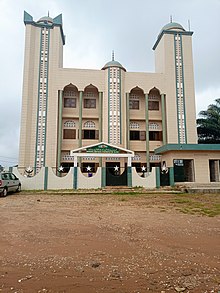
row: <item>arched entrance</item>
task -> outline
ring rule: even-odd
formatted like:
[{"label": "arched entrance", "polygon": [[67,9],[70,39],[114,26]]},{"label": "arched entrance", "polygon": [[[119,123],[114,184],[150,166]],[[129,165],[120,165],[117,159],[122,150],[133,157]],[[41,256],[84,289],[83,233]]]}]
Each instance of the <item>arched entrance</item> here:
[{"label": "arched entrance", "polygon": [[[96,144],[83,147],[70,151],[70,157],[74,157],[74,161],[75,173],[77,173],[78,161],[78,157],[87,157],[100,158],[100,167],[102,167],[102,179],[103,183],[102,186],[132,186],[131,165],[131,160],[134,156],[134,152],[105,142],[101,142]],[[122,168],[120,165],[120,158],[127,161]],[[107,158],[115,160],[113,162],[107,162],[103,163],[103,158],[107,159]]]}]

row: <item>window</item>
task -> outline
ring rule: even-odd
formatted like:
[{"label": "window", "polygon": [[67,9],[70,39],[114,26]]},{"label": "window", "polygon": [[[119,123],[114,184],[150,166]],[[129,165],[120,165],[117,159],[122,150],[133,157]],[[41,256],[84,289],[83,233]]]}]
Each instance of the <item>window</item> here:
[{"label": "window", "polygon": [[87,121],[84,123],[84,127],[87,128],[95,128],[95,123],[92,121]]},{"label": "window", "polygon": [[130,131],[130,140],[139,140],[143,141],[146,140],[146,131]]},{"label": "window", "polygon": [[76,98],[64,98],[64,107],[69,108],[76,108]]},{"label": "window", "polygon": [[66,139],[76,139],[76,130],[74,129],[64,129],[63,132],[63,138]]},{"label": "window", "polygon": [[148,104],[148,109],[151,110],[159,110],[159,102],[157,101],[149,101]]},{"label": "window", "polygon": [[84,129],[83,131],[82,129],[82,139],[98,139],[99,137],[99,131],[97,130],[88,130]]},{"label": "window", "polygon": [[152,141],[161,141],[162,139],[162,132],[160,131],[149,131],[149,140]]},{"label": "window", "polygon": [[131,100],[130,98],[129,103],[129,109],[136,109],[134,110],[139,109],[139,101],[137,100]]},{"label": "window", "polygon": [[157,123],[150,122],[149,125],[149,129],[151,130],[155,129],[159,129],[159,124]]},{"label": "window", "polygon": [[135,122],[130,122],[130,129],[139,129],[140,128],[139,123]]},{"label": "window", "polygon": [[84,108],[96,108],[96,99],[84,99]]},{"label": "window", "polygon": [[64,127],[70,127],[71,128],[76,126],[74,121],[70,120],[71,121],[65,121],[64,123]]},{"label": "window", "polygon": [[219,163],[220,161],[218,160],[209,160],[209,166],[210,178],[210,182],[218,182],[220,181],[219,172]]},{"label": "window", "polygon": [[139,154],[135,154],[133,158],[132,157],[132,161],[140,161],[141,160],[141,156]]}]

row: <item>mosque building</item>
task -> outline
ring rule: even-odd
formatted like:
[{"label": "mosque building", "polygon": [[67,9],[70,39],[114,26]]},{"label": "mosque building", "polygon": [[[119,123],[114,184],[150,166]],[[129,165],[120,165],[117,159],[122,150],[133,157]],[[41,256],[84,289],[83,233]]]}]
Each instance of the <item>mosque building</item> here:
[{"label": "mosque building", "polygon": [[[128,72],[125,65],[115,60],[114,53],[111,60],[104,65],[100,70],[67,68],[63,68],[63,48],[65,41],[61,14],[54,18],[47,16],[35,21],[30,14],[24,11],[25,37],[25,49],[21,125],[19,163],[19,168],[34,167],[36,174],[43,167],[58,168],[62,166],[66,172],[72,167],[77,166],[81,167],[82,172],[87,172],[89,168],[94,171],[99,167],[124,169],[134,167],[138,172],[145,171],[150,172],[155,167],[172,168],[173,180],[194,182],[199,181],[219,181],[219,149],[216,145],[208,146],[197,144],[195,97],[193,65],[192,42],[193,32],[187,30],[180,24],[173,22],[166,24],[160,31],[153,46],[155,54],[155,73],[139,72]],[[73,158],[77,152],[78,160]],[[204,175],[204,166],[208,168]]]}]

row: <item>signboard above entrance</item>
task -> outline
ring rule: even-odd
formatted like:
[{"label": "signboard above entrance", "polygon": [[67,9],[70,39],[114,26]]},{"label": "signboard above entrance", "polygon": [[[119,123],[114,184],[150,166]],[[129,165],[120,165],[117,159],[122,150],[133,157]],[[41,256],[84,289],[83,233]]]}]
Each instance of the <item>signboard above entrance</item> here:
[{"label": "signboard above entrance", "polygon": [[93,147],[90,147],[86,149],[86,153],[104,153],[117,154],[121,151],[118,149],[107,145],[101,144],[102,145],[97,145]]}]

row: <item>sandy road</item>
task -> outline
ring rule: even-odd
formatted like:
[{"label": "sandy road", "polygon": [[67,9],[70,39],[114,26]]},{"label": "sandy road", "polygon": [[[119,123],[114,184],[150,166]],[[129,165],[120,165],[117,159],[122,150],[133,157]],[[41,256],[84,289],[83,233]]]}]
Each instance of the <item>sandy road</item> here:
[{"label": "sandy road", "polygon": [[12,194],[5,198],[0,198],[0,292],[74,292],[81,293],[106,292],[126,293],[135,292],[218,292],[220,285],[220,216],[212,218],[207,216],[187,215],[179,212],[170,202],[171,195],[152,195],[129,198],[117,196],[98,195],[76,195],[20,193]]}]

